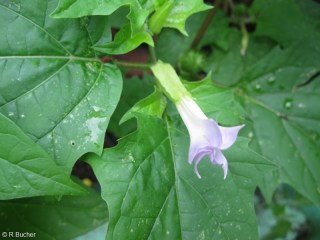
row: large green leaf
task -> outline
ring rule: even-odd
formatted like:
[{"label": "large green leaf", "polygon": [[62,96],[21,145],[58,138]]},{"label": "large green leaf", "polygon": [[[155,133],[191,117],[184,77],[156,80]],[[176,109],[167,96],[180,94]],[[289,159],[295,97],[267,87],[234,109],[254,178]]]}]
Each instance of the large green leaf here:
[{"label": "large green leaf", "polygon": [[85,193],[84,189],[70,180],[68,172],[56,165],[53,159],[49,157],[45,151],[27,136],[10,120],[1,114],[0,115],[0,168],[1,172],[0,179],[0,200],[34,196],[49,195],[60,195]]},{"label": "large green leaf", "polygon": [[317,45],[317,41],[311,40],[307,40],[296,44],[284,50],[277,47],[266,56],[251,67],[243,77],[243,83],[244,93],[240,90],[238,93],[243,99],[248,113],[248,117],[252,120],[252,131],[250,135],[255,139],[255,145],[263,154],[280,166],[278,170],[266,177],[265,182],[262,186],[265,194],[270,199],[274,189],[281,181],[290,184],[298,191],[307,197],[315,203],[320,204],[320,176],[319,178],[320,165],[319,161],[320,151],[319,147],[320,141],[320,119],[319,110],[320,92],[319,77],[313,81],[309,82],[320,70],[320,62],[316,60],[320,53],[320,49]]},{"label": "large green leaf", "polygon": [[256,35],[263,36],[268,36],[282,45],[287,47],[295,41],[300,40],[304,40],[308,38],[320,37],[319,31],[314,31],[319,29],[320,19],[320,15],[311,14],[311,9],[315,12],[320,12],[320,5],[314,1],[285,0],[274,1],[256,0],[253,7],[253,10],[258,12]]},{"label": "large green leaf", "polygon": [[227,49],[215,48],[213,54],[208,58],[207,71],[211,71],[214,82],[229,86],[235,84],[240,81],[243,75],[247,68],[267,54],[275,46],[274,42],[269,40],[269,39],[250,36],[250,43],[247,50],[245,55],[243,57],[240,52],[241,44],[241,31],[234,29],[229,29],[227,36],[229,48]]},{"label": "large green leaf", "polygon": [[115,67],[103,64],[97,57],[91,46],[100,41],[110,39],[110,29],[108,29],[108,20],[104,17],[99,17],[88,19],[52,19],[48,15],[57,4],[57,0],[15,1],[0,0],[0,15],[2,19],[0,23],[1,36],[0,41],[0,68],[1,72],[0,93],[0,112],[7,116],[12,120],[28,135],[48,152],[56,161],[59,165],[63,165],[70,170],[76,159],[87,152],[101,153],[104,137],[104,133],[110,117],[119,99],[121,90],[121,74]]},{"label": "large green leaf", "polygon": [[25,233],[35,233],[35,237],[30,239],[52,240],[53,239],[72,239],[98,227],[108,221],[108,212],[106,204],[97,193],[91,192],[91,194],[89,195],[78,197],[65,196],[60,199],[49,197],[41,197],[15,200],[5,201],[0,201],[0,218],[1,231],[16,234],[16,232]]},{"label": "large green leaf", "polygon": [[[320,118],[318,109],[319,97],[319,82],[318,84],[320,65],[319,59],[320,50],[318,42],[320,41],[318,24],[319,15],[315,10],[320,6],[311,1],[296,1],[282,0],[277,2],[256,0],[253,9],[258,12],[257,33],[251,35],[248,49],[245,56],[240,57],[238,31],[229,31],[230,37],[230,48],[226,50],[215,49],[209,59],[208,70],[211,64],[214,82],[237,85],[234,89],[245,107],[247,112],[247,127],[242,131],[253,140],[253,147],[280,167],[268,175],[260,185],[266,198],[270,201],[275,188],[282,182],[288,183],[314,202],[319,204],[320,194],[320,180],[317,174],[320,170],[319,161],[319,140]],[[284,46],[284,50],[277,46],[277,42]],[[311,17],[313,21],[310,25]],[[297,25],[301,31],[297,30]]]},{"label": "large green leaf", "polygon": [[[149,115],[135,112],[138,123],[138,130],[119,141],[118,145],[114,148],[105,150],[101,158],[95,155],[88,156],[88,161],[92,166],[102,187],[102,196],[107,201],[110,211],[110,218],[107,239],[251,239],[257,239],[257,227],[255,221],[252,196],[257,180],[272,167],[269,162],[248,148],[246,139],[241,138],[231,149],[225,152],[228,159],[230,172],[227,180],[223,181],[223,174],[221,169],[210,164],[208,160],[200,163],[199,169],[203,179],[198,179],[193,171],[193,167],[187,163],[188,141],[187,131],[175,109],[171,104],[164,120],[158,117],[159,113],[155,110]],[[230,91],[212,87],[209,81],[191,84],[190,88],[201,105],[211,116],[215,115],[229,123],[237,121],[232,113],[237,112],[237,107],[233,106],[232,95]],[[216,100],[223,102],[228,109],[219,106],[218,102],[211,104]],[[146,100],[140,103],[146,104]]]}]

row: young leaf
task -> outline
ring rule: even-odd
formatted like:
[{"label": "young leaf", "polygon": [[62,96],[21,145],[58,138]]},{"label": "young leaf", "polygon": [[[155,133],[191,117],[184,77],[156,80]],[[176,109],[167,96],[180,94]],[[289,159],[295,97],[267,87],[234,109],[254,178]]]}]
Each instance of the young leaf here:
[{"label": "young leaf", "polygon": [[130,12],[127,17],[130,21],[130,27],[132,36],[140,31],[146,19],[149,14],[149,10],[151,7],[152,1],[148,0],[110,0],[106,1],[104,0],[100,0],[90,1],[90,4],[88,4],[87,0],[59,0],[59,4],[52,14],[53,17],[62,18],[73,18],[91,15],[109,15],[118,9],[123,6],[130,6]]},{"label": "young leaf", "polygon": [[[156,7],[160,7],[164,2],[159,0],[153,1],[149,0],[145,1],[141,0],[114,0],[104,1],[96,0],[89,3],[88,5],[86,0],[60,0],[58,6],[52,14],[52,16],[60,18],[72,18],[91,15],[109,15],[122,6],[130,6],[130,12],[127,16],[130,22],[131,35],[132,37],[141,30],[150,12]],[[211,7],[203,3],[203,0],[174,0],[173,6],[163,26],[166,27],[176,28],[183,34],[187,35],[184,25],[188,17],[195,13],[210,9]]]},{"label": "young leaf", "polygon": [[167,18],[167,19],[164,24],[164,27],[169,27],[178,29],[179,31],[185,35],[188,35],[185,29],[185,23],[188,17],[198,12],[204,11],[212,8],[212,7],[203,3],[203,0],[175,0],[174,5]]},{"label": "young leaf", "polygon": [[[110,209],[110,218],[107,239],[203,239],[257,239],[257,227],[255,222],[252,195],[256,185],[256,181],[272,167],[269,162],[248,148],[246,140],[240,138],[233,148],[225,152],[230,164],[230,174],[224,182],[222,170],[213,166],[207,161],[202,161],[199,168],[203,178],[199,180],[196,176],[191,166],[187,163],[188,137],[186,129],[176,111],[171,106],[165,121],[155,116],[159,113],[154,109],[151,115],[135,113],[138,123],[138,130],[122,139],[115,148],[106,150],[101,158],[95,155],[88,156],[88,161],[92,166],[102,187],[102,196],[107,202]],[[229,91],[214,88],[205,81],[201,84],[196,84],[191,87],[196,98],[201,98],[202,91],[211,91],[212,95],[203,94],[208,97],[199,101],[209,107],[210,95],[222,100],[225,95],[230,95]],[[211,104],[210,112],[216,112],[219,108]],[[221,116],[229,116],[229,113],[222,113]],[[231,109],[235,107],[228,105]]]},{"label": "young leaf", "polygon": [[129,52],[133,50],[143,43],[146,43],[151,46],[155,46],[152,38],[150,34],[145,31],[142,30],[138,32],[134,35],[132,37],[130,27],[131,26],[127,25],[123,27],[116,34],[113,42],[109,42],[99,45],[98,45],[93,48],[98,51],[110,54],[124,54]]},{"label": "young leaf", "polygon": [[[112,66],[103,64],[97,57],[91,46],[97,43],[101,39],[110,39],[110,30],[107,19],[103,17],[84,19],[52,19],[47,15],[57,4],[57,0],[25,0],[14,4],[4,0],[0,0],[0,14],[2,18],[0,25],[1,36],[0,41],[0,67],[1,71],[0,98],[0,112],[10,118],[29,136],[46,150],[56,161],[60,165],[64,165],[70,170],[76,160],[86,152],[101,152],[106,128],[120,96],[122,81],[120,71]],[[93,32],[93,24],[97,27]],[[36,5],[38,10],[33,10]]]},{"label": "young leaf", "polygon": [[161,118],[166,107],[166,99],[161,92],[157,89],[152,93],[152,94],[145,98],[140,101],[127,112],[122,118],[119,123],[121,124],[122,123],[134,117],[136,112],[141,113],[147,115],[152,115]]},{"label": "young leaf", "polygon": [[27,136],[10,120],[1,114],[0,115],[0,142],[1,146],[0,151],[0,169],[2,173],[0,176],[0,200],[35,196],[50,195],[64,195],[85,193],[85,190],[78,185],[71,181],[68,172],[64,169],[56,165],[53,159],[49,157],[45,151]]},{"label": "young leaf", "polygon": [[135,130],[136,126],[135,120],[132,119],[120,124],[119,123],[121,119],[129,109],[131,109],[137,102],[151,94],[153,92],[155,83],[154,78],[150,75],[145,74],[142,79],[135,77],[133,77],[123,82],[123,89],[120,100],[114,113],[110,120],[109,124],[108,129],[112,134],[118,138],[122,137]]},{"label": "young leaf", "polygon": [[92,191],[89,195],[73,197],[74,196],[65,196],[60,199],[52,197],[41,197],[15,200],[5,201],[0,201],[0,213],[1,217],[0,221],[1,227],[1,231],[26,233],[24,232],[35,233],[34,239],[50,240],[53,239],[73,239],[84,234],[93,229],[94,229],[108,221],[108,213],[107,206],[98,194]]}]

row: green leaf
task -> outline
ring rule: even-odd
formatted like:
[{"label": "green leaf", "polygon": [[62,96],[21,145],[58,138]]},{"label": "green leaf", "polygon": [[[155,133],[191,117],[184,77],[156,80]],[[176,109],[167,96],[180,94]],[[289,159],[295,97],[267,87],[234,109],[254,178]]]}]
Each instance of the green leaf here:
[{"label": "green leaf", "polygon": [[97,45],[93,48],[95,49],[102,52],[110,54],[123,54],[129,52],[133,50],[143,43],[146,43],[151,46],[155,46],[153,40],[151,36],[148,32],[144,31],[143,30],[138,32],[134,35],[132,36],[131,32],[130,27],[131,26],[127,25],[123,27],[116,34],[113,42],[109,42],[99,45]]},{"label": "green leaf", "polygon": [[78,197],[65,196],[60,199],[49,197],[43,197],[5,201],[0,201],[0,212],[1,218],[0,222],[1,226],[1,231],[12,232],[15,234],[15,232],[26,233],[24,232],[35,233],[34,239],[41,239],[45,240],[50,239],[72,239],[100,226],[108,221],[108,211],[105,203],[98,194],[93,192],[89,195]]},{"label": "green leaf", "polygon": [[[101,185],[103,198],[107,201],[110,211],[110,218],[107,239],[234,239],[256,239],[258,235],[252,199],[252,194],[255,188],[257,180],[267,171],[272,170],[272,165],[265,159],[248,148],[246,139],[240,138],[234,146],[225,153],[229,161],[230,171],[227,180],[223,181],[223,174],[221,169],[210,164],[208,159],[200,163],[199,168],[203,178],[199,180],[193,171],[193,167],[187,163],[188,143],[188,135],[185,127],[175,109],[171,105],[164,120],[154,116],[135,112],[138,123],[138,130],[119,141],[118,145],[114,148],[105,150],[101,158],[93,154],[86,159],[92,166]],[[215,114],[219,107],[211,104],[213,99],[220,99],[222,103],[225,95],[230,95],[230,91],[215,88],[206,81],[201,83],[191,84],[190,89],[197,100],[205,107],[211,106],[210,112]],[[228,119],[229,111],[220,115]],[[207,93],[211,90],[211,94],[202,94],[203,90]]]},{"label": "green leaf", "polygon": [[310,240],[315,240],[319,238],[320,236],[320,232],[318,227],[320,223],[320,208],[310,204],[311,205],[302,207],[302,210],[306,216],[309,223],[310,235]]},{"label": "green leaf", "polygon": [[[109,15],[111,14],[122,6],[128,5],[130,8],[130,12],[127,17],[130,22],[131,35],[132,37],[141,30],[149,14],[156,8],[160,8],[160,6],[164,4],[164,1],[159,0],[155,1],[145,0],[118,0],[104,1],[98,0],[92,1],[88,5],[86,0],[60,0],[58,6],[52,14],[52,16],[60,18],[72,18],[91,15]],[[171,10],[163,25],[164,26],[178,29],[182,33],[187,35],[184,25],[188,17],[195,13],[209,9],[212,7],[203,3],[203,0],[175,0]]]},{"label": "green leaf", "polygon": [[[97,1],[91,2],[89,6],[84,0],[60,0],[57,8],[52,15],[56,17],[78,17],[90,15],[109,15],[111,14],[122,6],[129,5],[131,10],[128,16],[131,24],[129,24],[121,28],[119,32],[117,33],[113,42],[108,42],[95,46],[95,49],[102,52],[110,54],[124,54],[136,48],[142,43],[146,43],[152,46],[154,45],[153,40],[149,32],[145,31],[142,27],[148,15],[152,12],[154,8],[158,9],[163,5],[163,1],[157,1],[154,3],[150,1],[107,1],[109,2],[101,1]],[[179,0],[175,0],[171,10],[166,14],[168,15],[162,25],[165,27],[171,27],[180,30],[183,34],[187,35],[184,27],[186,19],[191,15],[198,12],[212,8],[209,6],[204,4],[202,0],[192,1],[194,0],[183,1]],[[152,22],[152,25],[160,24]]]},{"label": "green leaf", "polygon": [[174,1],[172,0],[170,0],[166,2],[161,6],[162,7],[156,8],[155,13],[150,17],[149,24],[149,28],[151,32],[155,34],[159,34],[160,33],[167,18],[169,14],[174,3]]},{"label": "green leaf", "polygon": [[125,6],[120,8],[110,15],[109,16],[110,23],[111,27],[115,29],[119,29],[123,27],[124,26],[129,23],[129,21],[126,17],[129,13],[130,8],[125,7]]},{"label": "green leaf", "polygon": [[130,21],[132,36],[140,31],[146,19],[150,12],[149,10],[152,6],[150,0],[110,0],[106,1],[102,0],[98,0],[90,1],[90,5],[86,0],[59,0],[59,4],[52,14],[53,17],[62,18],[74,18],[91,15],[110,15],[118,9],[123,6],[130,6],[130,13],[126,16]]},{"label": "green leaf", "polygon": [[151,95],[146,98],[145,98],[140,101],[134,106],[124,115],[120,121],[120,124],[127,121],[135,116],[135,113],[142,113],[146,115],[155,116],[161,118],[166,107],[166,99],[161,92],[157,89],[151,94]]},{"label": "green leaf", "polygon": [[203,3],[203,0],[175,0],[172,8],[163,26],[165,27],[169,27],[178,29],[179,31],[185,35],[188,35],[185,29],[185,23],[188,17],[198,12],[204,11],[212,8],[212,7]]},{"label": "green leaf", "polygon": [[320,11],[320,5],[312,1],[281,0],[275,2],[273,1],[257,0],[253,6],[253,10],[258,12],[256,35],[269,37],[286,47],[296,41],[303,40],[310,38],[316,38],[320,39],[319,25],[320,21],[319,17],[315,18],[315,16],[310,14],[307,10],[311,8],[315,11]]},{"label": "green leaf", "polygon": [[[221,88],[213,85],[211,81],[211,76],[209,73],[206,78],[201,81],[189,83],[185,83],[186,88],[190,91],[202,110],[206,113],[208,117],[212,118],[216,121],[222,125],[238,125],[244,121],[244,111],[241,105],[237,102],[233,93],[232,89]],[[177,112],[174,110],[175,114]]]},{"label": "green leaf", "polygon": [[135,77],[131,78],[127,80],[124,80],[123,85],[123,89],[120,100],[114,113],[110,120],[109,124],[108,129],[112,134],[118,138],[122,137],[135,130],[136,128],[136,123],[135,119],[131,119],[125,122],[120,125],[119,123],[121,119],[137,102],[146,97],[153,92],[155,82],[153,76],[144,73],[144,77],[142,79]]},{"label": "green leaf", "polygon": [[0,141],[1,145],[0,152],[0,168],[2,173],[0,176],[0,200],[34,196],[49,195],[57,195],[80,194],[86,192],[81,187],[70,180],[68,172],[62,168],[57,166],[52,158],[50,158],[44,150],[36,144],[27,136],[10,120],[1,114],[0,115]]},{"label": "green leaf", "polygon": [[[318,59],[320,52],[317,25],[316,14],[306,14],[317,8],[312,1],[292,1],[282,0],[277,2],[269,1],[255,1],[254,10],[261,11],[258,17],[258,31],[251,36],[248,50],[245,56],[240,57],[239,50],[240,41],[235,38],[240,34],[234,30],[229,40],[230,49],[226,51],[218,49],[215,50],[210,58],[212,74],[214,81],[226,85],[236,84],[235,91],[246,108],[248,121],[247,126],[244,130],[249,137],[253,139],[252,147],[279,166],[279,169],[268,174],[260,185],[267,199],[271,200],[275,188],[282,182],[288,183],[315,203],[319,204],[319,198],[320,180],[317,174],[320,170],[318,162],[319,154],[319,116],[317,106],[319,100],[319,86],[317,82],[320,66]],[[285,50],[281,50],[272,39],[285,46]],[[297,25],[301,30],[297,31]]]},{"label": "green leaf", "polygon": [[213,81],[220,84],[229,86],[235,84],[240,81],[244,74],[247,68],[263,57],[267,54],[274,48],[275,44],[271,41],[269,39],[256,37],[251,35],[250,38],[250,42],[246,53],[243,57],[240,52],[241,44],[241,31],[234,29],[230,29],[226,35],[227,37],[229,47],[227,49],[215,48],[214,47],[213,54],[209,57],[206,71],[212,71],[212,77]]},{"label": "green leaf", "polygon": [[[318,104],[320,100],[320,87],[317,74],[320,70],[320,62],[315,60],[320,53],[320,49],[315,38],[314,40],[300,42],[284,50],[276,48],[266,56],[251,67],[243,77],[243,84],[244,92],[237,92],[243,99],[249,117],[252,121],[252,131],[250,135],[254,136],[256,148],[260,150],[262,154],[277,164],[279,169],[266,177],[262,185],[265,194],[269,200],[275,188],[281,181],[289,184],[302,194],[318,205],[320,204],[320,179],[319,175],[320,167],[319,161],[320,152],[319,148],[320,140],[320,117],[318,109]],[[313,77],[317,79],[310,82]]]},{"label": "green leaf", "polygon": [[[122,82],[120,71],[113,66],[103,64],[91,47],[102,39],[110,38],[110,29],[104,25],[108,26],[108,20],[104,17],[85,19],[52,19],[46,14],[52,11],[58,2],[54,0],[17,1],[13,4],[5,0],[0,0],[0,14],[2,18],[0,25],[0,31],[3,36],[0,40],[0,67],[1,71],[0,96],[0,112],[8,117],[13,121],[30,137],[45,149],[57,162],[70,170],[76,160],[82,155],[87,152],[101,153],[104,139],[104,135],[109,119],[115,108],[120,96]],[[37,12],[33,7],[37,5]],[[94,26],[100,27],[94,30]]]},{"label": "green leaf", "polygon": [[[158,39],[157,43],[155,47],[158,58],[166,62],[170,63],[174,65],[183,57],[185,52],[188,51],[192,43],[192,42],[200,28],[208,13],[206,12],[201,12],[191,16],[190,18],[186,23],[186,31],[189,37],[182,35],[176,31],[172,29],[163,29]],[[228,49],[228,40],[226,42],[228,30],[228,20],[223,11],[218,10],[214,18],[210,24],[199,45],[199,47],[208,46],[206,45],[212,44],[216,45],[220,48],[224,49]],[[172,46],[176,46],[173,49]]]}]

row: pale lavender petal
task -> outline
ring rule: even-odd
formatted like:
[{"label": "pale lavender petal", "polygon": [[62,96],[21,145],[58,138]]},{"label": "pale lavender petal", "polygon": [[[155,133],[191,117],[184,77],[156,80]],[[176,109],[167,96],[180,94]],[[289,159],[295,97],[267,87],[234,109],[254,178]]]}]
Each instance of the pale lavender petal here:
[{"label": "pale lavender petal", "polygon": [[195,158],[197,158],[198,155],[201,154],[201,149],[199,149],[200,145],[199,147],[198,144],[193,142],[191,139],[191,141],[189,150],[189,154],[188,159],[189,164],[193,164],[191,163],[193,162]]},{"label": "pale lavender petal", "polygon": [[202,130],[204,133],[203,137],[208,141],[210,147],[214,148],[220,146],[222,143],[222,136],[219,125],[213,120],[211,119],[207,119],[209,120],[206,120],[201,123],[202,125]]},{"label": "pale lavender petal", "polygon": [[198,148],[205,147],[205,146],[218,147],[220,146],[222,141],[222,137],[220,131],[219,126],[216,122],[211,119],[197,119],[197,121],[194,121],[192,125],[187,126],[189,133],[192,145],[197,145]]},{"label": "pale lavender petal", "polygon": [[246,125],[239,125],[241,126],[229,127],[225,127],[219,126],[220,131],[222,136],[222,142],[219,148],[223,150],[229,148],[236,140],[238,133],[240,130],[240,129],[244,127]]},{"label": "pale lavender petal", "polygon": [[223,154],[220,150],[216,149],[216,153],[214,158],[211,158],[211,160],[214,164],[221,165],[223,169],[224,173],[224,179],[226,178],[228,170],[228,164],[227,160]]},{"label": "pale lavender petal", "polygon": [[198,170],[198,165],[203,158],[208,154],[212,163],[222,166],[224,173],[224,178],[226,178],[228,170],[228,164],[226,159],[222,153],[221,150],[229,148],[236,140],[239,131],[244,125],[233,127],[221,127],[212,119],[208,119],[207,117],[192,98],[186,96],[176,103],[177,108],[188,130],[190,137],[190,143],[188,161],[190,164],[194,163],[194,170],[199,179],[201,177]]},{"label": "pale lavender petal", "polygon": [[195,163],[194,168],[194,170],[198,178],[201,179],[201,176],[198,171],[198,165],[201,160],[201,158],[198,158]]},{"label": "pale lavender petal", "polygon": [[198,151],[197,146],[195,146],[191,144],[190,145],[188,159],[189,164],[192,164],[193,161],[198,152],[196,151]]},{"label": "pale lavender petal", "polygon": [[206,148],[204,149],[198,149],[193,156],[192,160],[190,154],[189,157],[189,162],[191,165],[194,160],[198,161],[200,158],[200,160],[211,151]]},{"label": "pale lavender petal", "polygon": [[198,171],[198,165],[201,160],[207,155],[213,155],[213,149],[209,148],[205,148],[207,149],[203,149],[199,151],[196,155],[194,159],[195,159],[194,171],[200,180],[201,176]]},{"label": "pale lavender petal", "polygon": [[190,141],[189,156],[188,162],[191,164],[198,153],[202,151],[212,151],[215,147],[219,147],[221,145],[222,139],[219,127],[217,123],[211,119],[198,119],[195,126],[192,129],[188,128],[190,137]]},{"label": "pale lavender petal", "polygon": [[193,146],[191,145],[189,149],[188,162],[189,164],[193,164],[192,163],[197,155],[198,153],[198,151],[197,146]]}]

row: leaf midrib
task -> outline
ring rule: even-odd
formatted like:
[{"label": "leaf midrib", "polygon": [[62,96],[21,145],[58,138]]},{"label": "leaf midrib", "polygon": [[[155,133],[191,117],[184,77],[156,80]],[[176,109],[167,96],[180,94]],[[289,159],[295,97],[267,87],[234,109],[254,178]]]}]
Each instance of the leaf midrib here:
[{"label": "leaf midrib", "polygon": [[90,58],[75,56],[72,55],[68,56],[49,55],[37,55],[31,56],[25,55],[27,56],[20,55],[16,55],[14,56],[0,56],[0,60],[17,59],[44,59],[63,60],[77,61],[96,62],[100,62],[102,61],[98,58]]},{"label": "leaf midrib", "polygon": [[103,64],[100,65],[99,73],[96,79],[93,83],[89,90],[88,91],[85,95],[80,98],[82,99],[78,101],[77,104],[74,105],[70,111],[57,122],[56,121],[55,126],[41,136],[40,136],[36,142],[40,141],[43,138],[54,131],[59,124],[70,115],[70,113],[74,111],[80,103],[82,103],[85,98],[87,98],[87,97],[96,86],[97,82],[99,81],[103,71]]},{"label": "leaf midrib", "polygon": [[183,237],[182,228],[180,217],[180,210],[181,208],[179,202],[179,196],[177,188],[178,188],[178,181],[179,175],[178,177],[177,169],[176,165],[174,152],[172,146],[172,138],[170,132],[169,126],[169,122],[167,117],[166,115],[164,120],[166,125],[166,129],[167,131],[170,148],[171,157],[173,164],[175,178],[175,182],[173,188],[174,186],[176,197],[177,197],[177,201],[179,216],[178,220],[179,218],[180,235],[181,239]]},{"label": "leaf midrib", "polygon": [[8,105],[13,102],[15,102],[28,94],[33,92],[38,88],[52,79],[53,79],[53,77],[63,70],[70,62],[71,61],[69,61],[64,64],[52,74],[48,77],[45,79],[43,79],[43,81],[35,86],[31,89],[12,99],[4,104],[0,106],[0,109]]}]

